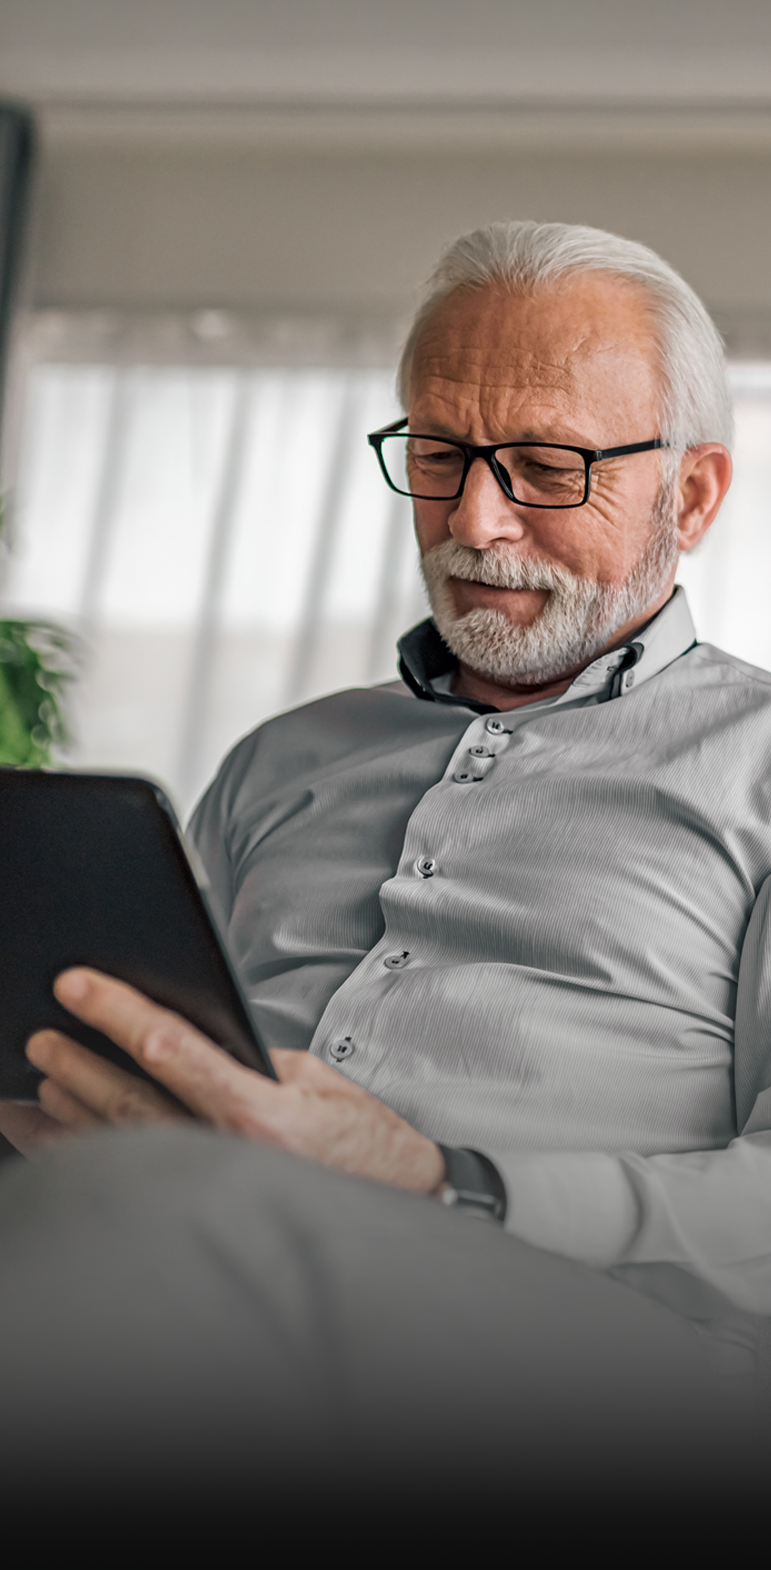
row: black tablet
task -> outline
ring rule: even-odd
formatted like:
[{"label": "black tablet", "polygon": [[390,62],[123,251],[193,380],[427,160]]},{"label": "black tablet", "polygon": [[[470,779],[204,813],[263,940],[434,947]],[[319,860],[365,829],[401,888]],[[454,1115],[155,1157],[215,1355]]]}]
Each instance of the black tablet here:
[{"label": "black tablet", "polygon": [[126,1069],[146,1077],[132,1059],[100,1033],[81,1024],[55,1001],[51,985],[61,971],[75,965],[89,966],[127,982],[158,1003],[182,1015],[241,1062],[275,1079],[269,1056],[261,1044],[222,937],[207,901],[204,878],[196,873],[174,813],[161,788],[146,779],[109,775],[0,768],[0,1099],[35,1100],[40,1076],[27,1062],[24,1047],[33,1031],[46,1027],[58,1028]]}]

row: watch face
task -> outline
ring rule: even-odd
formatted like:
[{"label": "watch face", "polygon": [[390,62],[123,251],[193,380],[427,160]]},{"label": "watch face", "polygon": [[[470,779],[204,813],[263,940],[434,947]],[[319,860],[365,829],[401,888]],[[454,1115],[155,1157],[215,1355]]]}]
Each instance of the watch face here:
[{"label": "watch face", "polygon": [[479,1153],[471,1150],[439,1146],[445,1162],[446,1182],[438,1197],[446,1206],[461,1208],[468,1213],[503,1223],[507,1209],[505,1185],[493,1163]]}]

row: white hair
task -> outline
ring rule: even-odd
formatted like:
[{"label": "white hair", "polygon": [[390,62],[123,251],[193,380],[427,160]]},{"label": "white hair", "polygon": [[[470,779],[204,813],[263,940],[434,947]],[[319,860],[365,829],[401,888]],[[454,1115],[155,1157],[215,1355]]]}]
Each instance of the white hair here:
[{"label": "white hair", "polygon": [[645,292],[661,363],[661,438],[678,451],[708,441],[718,441],[730,448],[733,437],[733,406],[726,376],[723,344],[717,329],[697,295],[673,268],[647,247],[600,230],[576,225],[516,221],[493,224],[460,237],[447,249],[428,280],[401,357],[397,382],[405,410],[409,407],[411,369],[416,345],[423,329],[439,304],[457,288],[473,289],[502,283],[514,292],[529,293],[567,276],[597,271],[632,281]]}]

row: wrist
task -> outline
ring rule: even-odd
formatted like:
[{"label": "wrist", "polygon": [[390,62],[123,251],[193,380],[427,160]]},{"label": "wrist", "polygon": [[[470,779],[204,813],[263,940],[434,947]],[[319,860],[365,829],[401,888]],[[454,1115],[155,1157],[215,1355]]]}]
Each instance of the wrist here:
[{"label": "wrist", "polygon": [[448,1182],[445,1157],[442,1148],[437,1143],[431,1141],[431,1157],[429,1165],[429,1175],[424,1191],[428,1197],[439,1198]]}]

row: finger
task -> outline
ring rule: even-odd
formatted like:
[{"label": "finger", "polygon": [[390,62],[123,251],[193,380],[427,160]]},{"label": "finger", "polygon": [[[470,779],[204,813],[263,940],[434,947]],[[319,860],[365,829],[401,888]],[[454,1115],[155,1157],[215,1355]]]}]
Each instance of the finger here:
[{"label": "finger", "polygon": [[27,1155],[67,1137],[67,1131],[38,1107],[3,1100],[0,1104],[0,1132],[19,1153]]},{"label": "finger", "polygon": [[[131,1073],[123,1070],[58,1032],[47,1030],[36,1033],[28,1042],[26,1051],[30,1062],[44,1073],[49,1081],[95,1115],[96,1120],[119,1124],[177,1119],[186,1115],[171,1103],[160,1088],[147,1083]],[[55,1115],[51,1106],[45,1107]]]},{"label": "finger", "polygon": [[99,1029],[130,1054],[147,1072],[198,1116],[224,1128],[241,1128],[244,1104],[258,1118],[259,1102],[267,1104],[278,1088],[273,1081],[241,1065],[181,1017],[158,1006],[126,984],[92,970],[80,969],[62,973],[53,987],[59,1001],[83,1021]]},{"label": "finger", "polygon": [[73,1131],[102,1127],[104,1121],[54,1081],[46,1079],[42,1081],[38,1089],[39,1100],[45,1113],[59,1124]]},{"label": "finger", "polygon": [[306,1052],[299,1052],[295,1049],[275,1048],[271,1050],[271,1060],[281,1083],[288,1085],[300,1080],[307,1083],[312,1075],[314,1088],[338,1091],[344,1086],[351,1086],[351,1082],[336,1065],[326,1063],[321,1059]]}]

